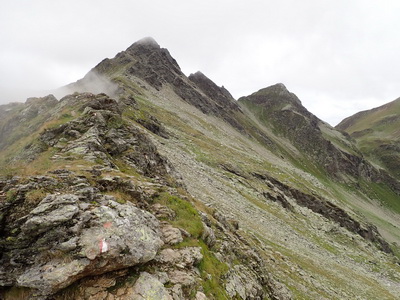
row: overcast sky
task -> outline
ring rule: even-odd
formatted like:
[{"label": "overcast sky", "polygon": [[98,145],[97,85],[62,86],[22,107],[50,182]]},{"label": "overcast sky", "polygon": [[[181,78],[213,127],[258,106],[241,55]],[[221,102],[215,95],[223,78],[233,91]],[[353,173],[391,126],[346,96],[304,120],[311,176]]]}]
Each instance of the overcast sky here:
[{"label": "overcast sky", "polygon": [[374,0],[245,0],[241,1],[177,0],[170,1],[100,0],[0,0],[0,103],[23,101],[30,96],[40,95],[39,91],[52,89],[80,79],[93,67],[104,58],[110,58],[143,37],[152,36],[162,47],[167,48],[180,65],[186,75],[200,70],[219,85],[224,85],[236,99],[278,82],[284,83],[289,90],[298,96],[307,109],[332,125],[353,113],[381,105],[400,97],[400,0]]}]

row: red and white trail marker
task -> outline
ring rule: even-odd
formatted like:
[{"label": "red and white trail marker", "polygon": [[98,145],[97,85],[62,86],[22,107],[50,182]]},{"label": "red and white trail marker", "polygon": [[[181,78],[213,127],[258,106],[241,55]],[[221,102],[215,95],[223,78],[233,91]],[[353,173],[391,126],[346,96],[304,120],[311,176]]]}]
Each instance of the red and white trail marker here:
[{"label": "red and white trail marker", "polygon": [[104,238],[100,241],[99,245],[100,243],[100,253],[104,253],[108,251],[108,245]]}]

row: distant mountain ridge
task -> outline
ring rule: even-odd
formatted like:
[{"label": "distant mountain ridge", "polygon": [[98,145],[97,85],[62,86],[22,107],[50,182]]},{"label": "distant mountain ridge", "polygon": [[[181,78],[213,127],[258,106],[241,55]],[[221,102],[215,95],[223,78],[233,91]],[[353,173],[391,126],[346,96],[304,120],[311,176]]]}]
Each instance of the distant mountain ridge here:
[{"label": "distant mountain ridge", "polygon": [[355,140],[364,154],[381,167],[387,170],[393,175],[400,179],[400,98],[376,108],[358,113],[345,119],[335,127],[350,134]]}]

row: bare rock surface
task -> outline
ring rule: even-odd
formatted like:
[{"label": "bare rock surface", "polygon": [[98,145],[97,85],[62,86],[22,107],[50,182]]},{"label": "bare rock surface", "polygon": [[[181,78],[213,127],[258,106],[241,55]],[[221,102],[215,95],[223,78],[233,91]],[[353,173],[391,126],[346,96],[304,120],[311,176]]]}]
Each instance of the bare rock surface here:
[{"label": "bare rock surface", "polygon": [[135,283],[130,292],[127,296],[131,299],[144,300],[174,300],[169,294],[167,290],[161,282],[157,278],[146,272],[143,272]]},{"label": "bare rock surface", "polygon": [[20,232],[3,254],[0,267],[3,280],[20,287],[26,287],[36,289],[43,295],[54,293],[83,277],[93,275],[100,274],[145,263],[153,259],[162,245],[161,234],[158,221],[153,215],[134,206],[130,203],[119,204],[114,197],[97,194],[95,203],[87,203],[74,194],[52,194],[47,196],[26,216]]}]

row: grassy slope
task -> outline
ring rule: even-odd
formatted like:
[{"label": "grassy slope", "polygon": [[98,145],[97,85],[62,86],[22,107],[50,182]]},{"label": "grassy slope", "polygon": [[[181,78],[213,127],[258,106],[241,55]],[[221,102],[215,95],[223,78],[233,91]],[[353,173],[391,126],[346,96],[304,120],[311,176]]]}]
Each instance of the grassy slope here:
[{"label": "grassy slope", "polygon": [[359,113],[342,121],[337,128],[347,132],[355,139],[361,151],[372,161],[379,166],[386,169],[397,178],[400,178],[400,157],[399,153],[400,147],[400,101],[399,99],[380,107]]},{"label": "grassy slope", "polygon": [[338,129],[346,131],[350,134],[354,134],[356,132],[360,132],[367,129],[374,128],[379,129],[383,129],[389,134],[393,134],[395,130],[394,124],[389,125],[383,121],[389,117],[395,116],[400,114],[400,99],[398,99],[379,107],[369,110],[358,113],[344,120],[336,126]]}]

